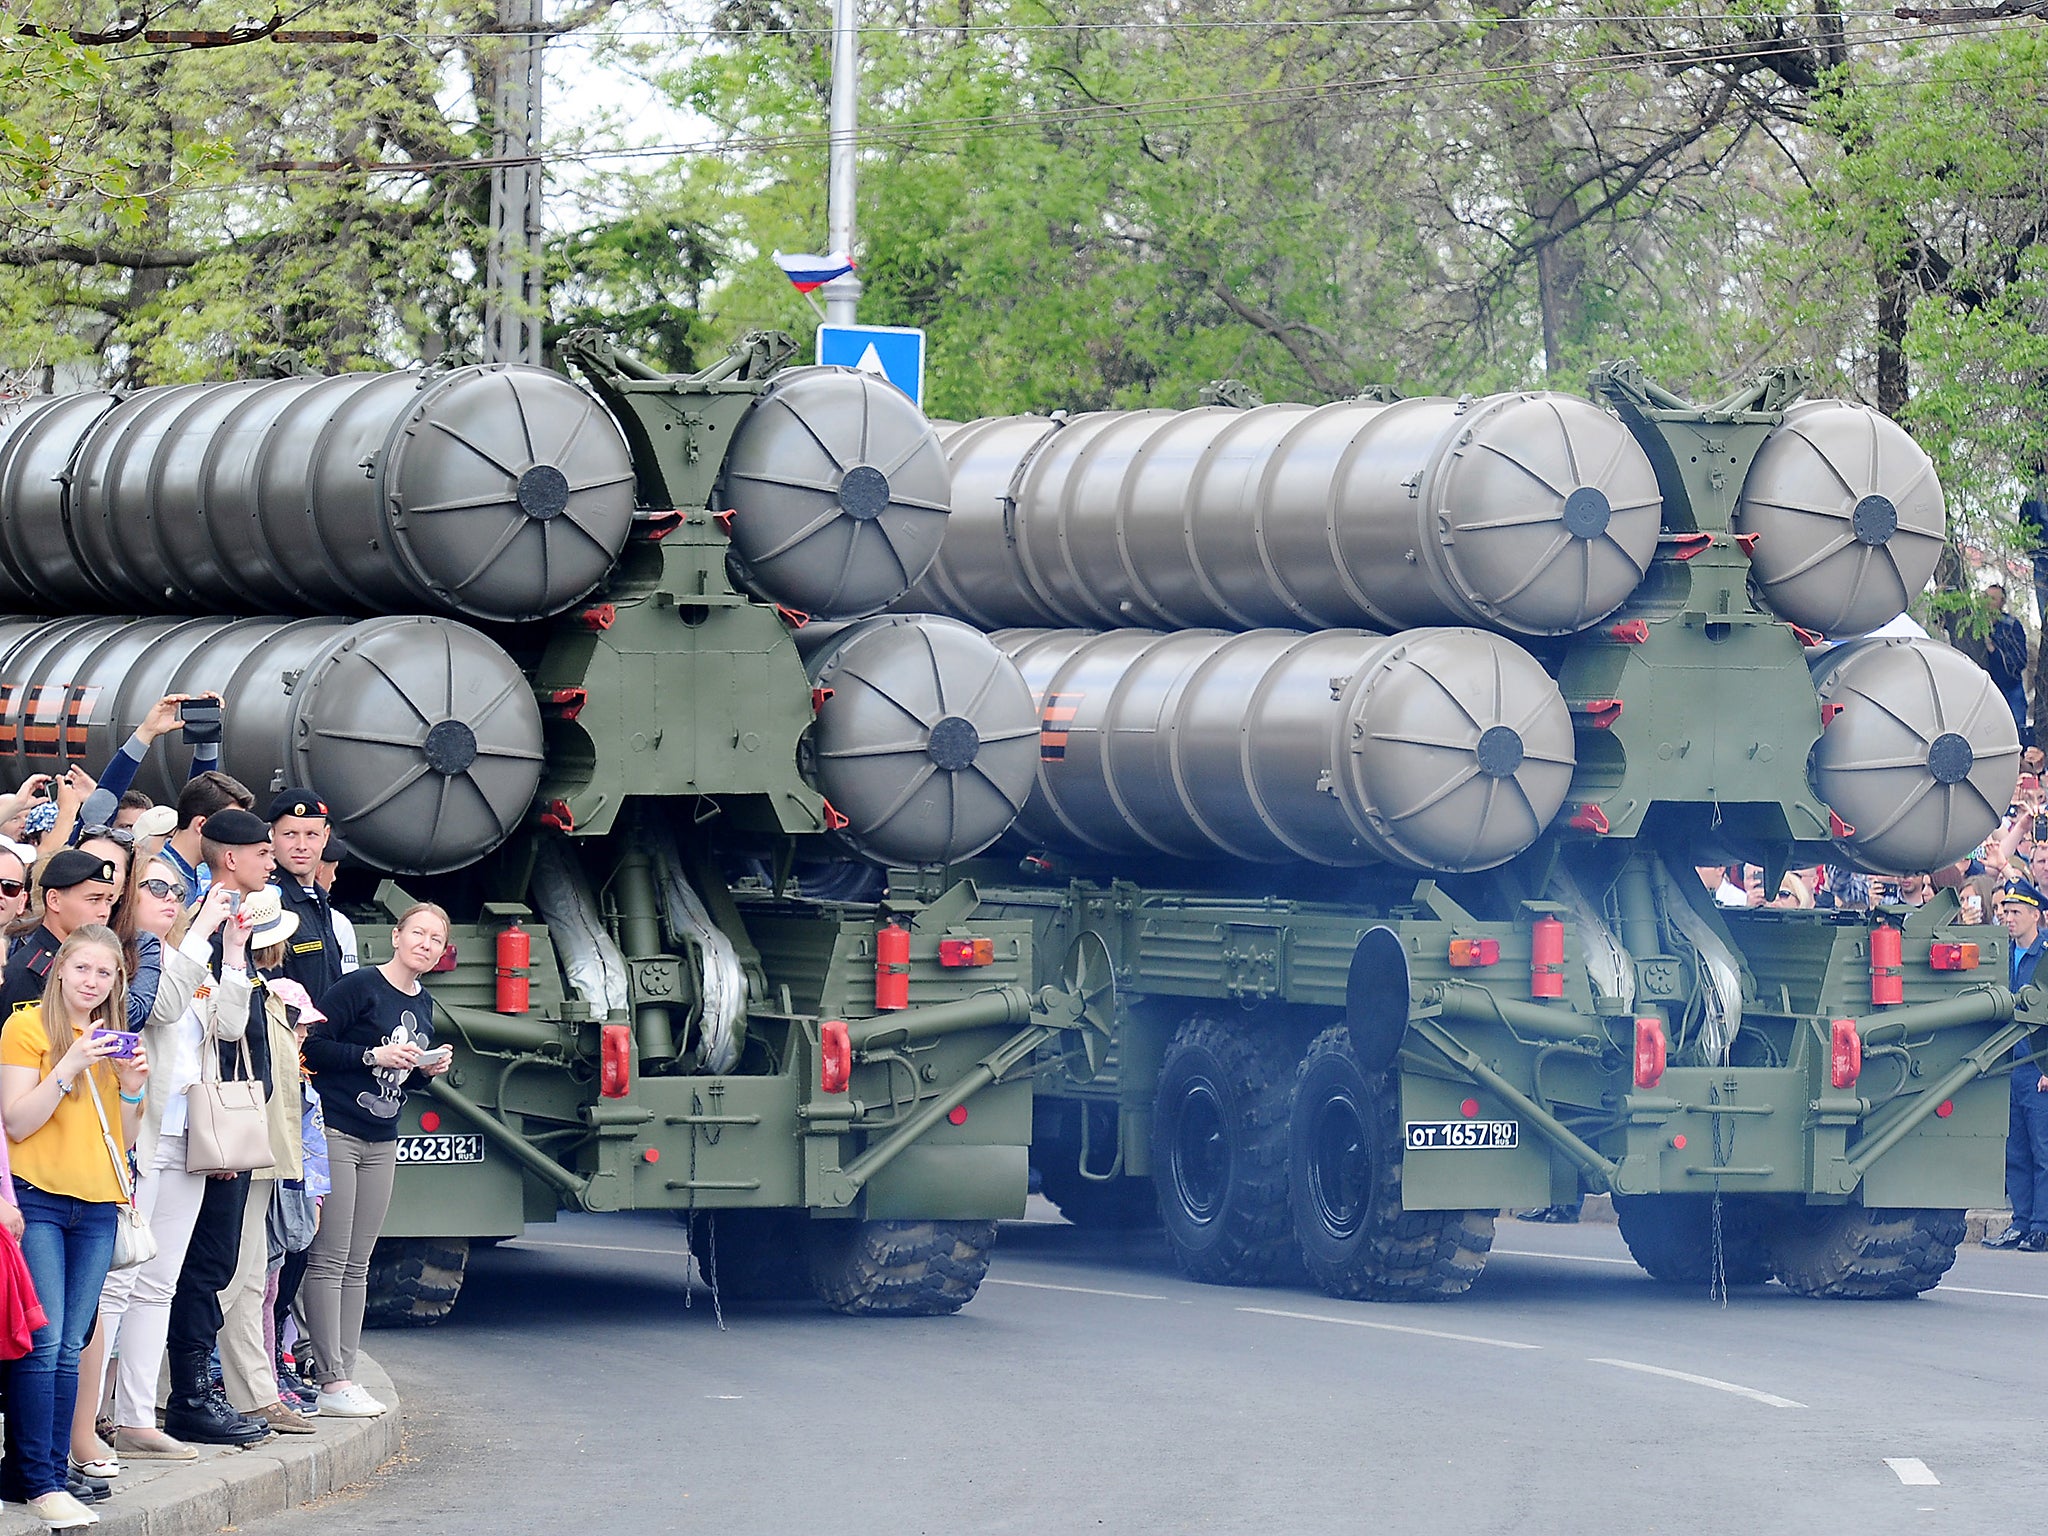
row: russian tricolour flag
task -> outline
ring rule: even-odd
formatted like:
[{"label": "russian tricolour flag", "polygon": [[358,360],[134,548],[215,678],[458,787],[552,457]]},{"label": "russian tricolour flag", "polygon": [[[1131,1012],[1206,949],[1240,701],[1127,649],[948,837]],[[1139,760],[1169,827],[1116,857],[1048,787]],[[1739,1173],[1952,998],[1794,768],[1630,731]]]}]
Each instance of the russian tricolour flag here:
[{"label": "russian tricolour flag", "polygon": [[854,270],[857,265],[847,253],[840,252],[825,256],[806,254],[788,255],[776,250],[772,257],[799,292],[808,293]]}]

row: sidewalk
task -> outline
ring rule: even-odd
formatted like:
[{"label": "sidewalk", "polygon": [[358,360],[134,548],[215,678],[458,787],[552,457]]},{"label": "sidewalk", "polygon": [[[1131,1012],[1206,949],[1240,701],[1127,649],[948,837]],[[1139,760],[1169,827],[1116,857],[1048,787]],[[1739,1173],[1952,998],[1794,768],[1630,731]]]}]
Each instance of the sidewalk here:
[{"label": "sidewalk", "polygon": [[[114,1498],[93,1507],[101,1519],[95,1531],[111,1536],[208,1536],[275,1515],[365,1479],[399,1450],[401,1405],[389,1379],[367,1355],[358,1357],[358,1376],[374,1396],[392,1406],[390,1412],[373,1419],[318,1418],[316,1435],[274,1436],[249,1451],[201,1446],[198,1462],[128,1462],[114,1485]],[[0,1505],[0,1536],[46,1536],[47,1527],[20,1505]]]}]

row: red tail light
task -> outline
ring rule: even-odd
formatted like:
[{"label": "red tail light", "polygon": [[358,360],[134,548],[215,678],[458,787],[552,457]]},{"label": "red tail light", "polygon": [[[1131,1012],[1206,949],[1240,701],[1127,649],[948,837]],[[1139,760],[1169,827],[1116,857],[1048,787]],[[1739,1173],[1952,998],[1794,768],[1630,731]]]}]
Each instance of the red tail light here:
[{"label": "red tail light", "polygon": [[1859,1078],[1862,1062],[1862,1045],[1856,1022],[1851,1019],[1834,1019],[1831,1026],[1830,1077],[1833,1088],[1846,1089],[1853,1087]]},{"label": "red tail light", "polygon": [[1452,968],[1483,968],[1497,964],[1500,957],[1500,947],[1498,938],[1452,939],[1449,943],[1448,960]]},{"label": "red tail light", "polygon": [[977,937],[942,939],[939,945],[939,960],[942,967],[953,968],[971,968],[992,965],[994,958],[992,938]]},{"label": "red tail light", "polygon": [[1635,1022],[1635,1057],[1634,1080],[1637,1088],[1650,1089],[1658,1085],[1666,1069],[1668,1050],[1667,1041],[1661,1020],[1654,1017],[1640,1017]]},{"label": "red tail light", "polygon": [[821,1091],[825,1093],[840,1093],[846,1090],[850,1081],[851,1051],[849,1031],[844,1021],[830,1020],[821,1024]]},{"label": "red tail light", "polygon": [[631,1029],[626,1024],[606,1024],[601,1027],[600,1094],[606,1098],[623,1098],[631,1092]]},{"label": "red tail light", "polygon": [[1975,942],[1952,941],[1934,942],[1930,948],[1930,968],[1939,971],[1959,971],[1976,969],[1981,961],[1979,947]]},{"label": "red tail light", "polygon": [[1558,917],[1547,915],[1538,919],[1532,926],[1530,994],[1539,999],[1557,999],[1563,996],[1564,925]]},{"label": "red tail light", "polygon": [[1897,1005],[1903,1002],[1902,939],[1900,930],[1888,924],[1880,924],[1870,931],[1870,953],[1871,999],[1873,1006]]}]

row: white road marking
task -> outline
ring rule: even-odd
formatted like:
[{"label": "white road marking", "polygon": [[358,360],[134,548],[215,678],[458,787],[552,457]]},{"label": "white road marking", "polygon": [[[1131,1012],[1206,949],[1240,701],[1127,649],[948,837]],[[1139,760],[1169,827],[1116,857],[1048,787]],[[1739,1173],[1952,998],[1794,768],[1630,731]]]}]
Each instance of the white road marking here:
[{"label": "white road marking", "polygon": [[1243,1306],[1235,1309],[1242,1313],[1300,1320],[1305,1320],[1517,1350],[1540,1350],[1542,1346],[1530,1343],[1353,1318],[1278,1309]]},{"label": "white road marking", "polygon": [[1805,1408],[1802,1403],[1757,1389],[1711,1377],[1634,1361],[1613,1358],[1589,1357],[1589,1363],[1603,1364],[1627,1370],[1678,1380],[1748,1398],[1766,1405],[1781,1408]]},{"label": "white road marking", "polygon": [[2007,1298],[2032,1299],[2048,1301],[2048,1294],[1995,1289],[1976,1288],[1957,1285],[1944,1282],[1937,1288],[1941,1292],[1953,1292]]},{"label": "white road marking", "polygon": [[503,1246],[510,1246],[514,1243],[523,1248],[538,1248],[612,1252],[658,1256],[680,1259],[689,1257],[686,1250],[550,1240],[519,1238]]},{"label": "white road marking", "polygon": [[719,1394],[713,1395],[707,1394],[707,1399],[715,1401],[736,1401],[743,1400],[742,1396],[737,1394]]},{"label": "white road marking", "polygon": [[1159,1301],[1171,1301],[1177,1298],[1149,1293],[1138,1293],[1119,1290],[991,1277],[986,1277],[982,1284],[1118,1298]]},{"label": "white road marking", "polygon": [[1892,1469],[1902,1484],[1909,1486],[1939,1486],[1939,1480],[1920,1458],[1900,1458],[1888,1457],[1883,1459],[1886,1465]]},{"label": "white road marking", "polygon": [[1597,1264],[1614,1265],[1633,1268],[1637,1267],[1634,1260],[1600,1256],[1570,1254],[1529,1250],[1515,1250],[1496,1247],[1490,1250],[1490,1254],[1519,1257],[1530,1257]]}]

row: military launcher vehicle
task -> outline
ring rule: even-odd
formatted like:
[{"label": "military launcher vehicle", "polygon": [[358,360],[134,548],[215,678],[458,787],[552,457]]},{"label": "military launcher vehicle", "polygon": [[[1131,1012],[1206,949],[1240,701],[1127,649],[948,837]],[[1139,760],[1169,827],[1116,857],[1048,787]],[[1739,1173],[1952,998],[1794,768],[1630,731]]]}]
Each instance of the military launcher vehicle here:
[{"label": "military launcher vehicle", "polygon": [[[1967,1206],[2001,1200],[2008,1067],[2048,1002],[2009,991],[2003,930],[1961,924],[1954,896],[1867,912],[1721,908],[1695,867],[1761,864],[1769,890],[1793,864],[1917,872],[1958,860],[1995,828],[2017,782],[2013,720],[1981,670],[1935,641],[1877,636],[1930,578],[1946,527],[1933,465],[1897,425],[1853,403],[1810,399],[1781,371],[1714,405],[1693,406],[1617,364],[1596,377],[1597,403],[1550,393],[1004,418],[943,427],[955,498],[937,560],[895,608],[971,622],[1017,663],[1039,704],[1037,783],[1008,838],[970,869],[987,915],[1023,922],[1113,1031],[1075,1037],[1038,1078],[1034,1156],[1049,1195],[1077,1222],[1132,1225],[1157,1213],[1181,1269],[1206,1282],[1257,1283],[1301,1270],[1335,1296],[1392,1300],[1452,1297],[1481,1274],[1498,1211],[1611,1193],[1630,1251],[1658,1279],[1699,1285],[1778,1280],[1811,1297],[1904,1297],[1933,1286],[1953,1261]],[[936,878],[903,873],[893,891],[937,891]]]},{"label": "military launcher vehicle", "polygon": [[[455,1066],[405,1109],[398,1190],[373,1274],[373,1319],[428,1322],[453,1305],[471,1244],[509,1238],[560,1210],[672,1210],[695,1220],[703,1265],[728,1293],[809,1290],[847,1312],[947,1313],[974,1295],[1000,1218],[1023,1213],[1035,1067],[1042,1047],[1107,1029],[1034,953],[1036,923],[982,913],[972,885],[935,879],[917,900],[884,897],[851,854],[927,871],[953,866],[1002,834],[1029,795],[1039,748],[1036,704],[1015,665],[965,623],[876,613],[920,576],[936,552],[950,505],[949,470],[934,430],[899,391],[855,371],[781,367],[794,343],[760,333],[702,374],[666,376],[583,334],[563,347],[589,384],[520,366],[189,385],[34,400],[0,423],[0,612],[0,728],[0,758],[15,774],[103,764],[165,692],[219,691],[224,701],[223,766],[256,791],[313,786],[349,850],[365,964],[388,956],[388,917],[414,898],[438,899],[456,918],[449,964],[429,985]],[[169,801],[189,771],[188,748],[163,742],[138,785]],[[839,622],[802,656],[795,639],[811,614]]]}]

